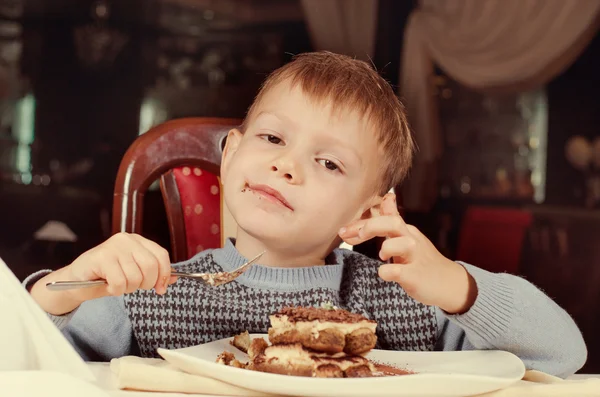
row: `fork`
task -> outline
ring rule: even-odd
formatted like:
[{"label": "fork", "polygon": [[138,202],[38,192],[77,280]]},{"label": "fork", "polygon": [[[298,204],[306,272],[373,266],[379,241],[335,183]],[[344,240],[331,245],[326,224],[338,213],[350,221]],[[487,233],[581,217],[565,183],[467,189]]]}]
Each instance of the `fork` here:
[{"label": "fork", "polygon": [[[199,279],[212,286],[219,286],[231,282],[242,274],[267,251],[264,251],[233,271],[227,272],[205,273],[193,273],[172,271],[170,275],[174,276],[188,278]],[[100,280],[76,281],[56,281],[45,284],[49,290],[58,291],[80,288],[88,288],[107,284],[106,280]]]}]

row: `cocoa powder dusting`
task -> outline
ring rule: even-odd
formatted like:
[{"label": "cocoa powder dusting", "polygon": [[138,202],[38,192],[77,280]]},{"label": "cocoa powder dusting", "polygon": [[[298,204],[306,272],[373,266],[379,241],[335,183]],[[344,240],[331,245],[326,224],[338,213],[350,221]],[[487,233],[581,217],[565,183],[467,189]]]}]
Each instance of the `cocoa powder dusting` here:
[{"label": "cocoa powder dusting", "polygon": [[405,375],[416,374],[416,372],[404,369],[402,369],[389,365],[372,362],[376,369],[377,373],[375,376],[398,376]]},{"label": "cocoa powder dusting", "polygon": [[364,321],[374,323],[375,321],[368,319],[360,314],[352,313],[342,309],[338,309],[332,310],[313,307],[285,307],[275,314],[276,317],[287,316],[289,321],[293,323],[295,322],[312,321],[328,321],[342,323],[354,323]]}]

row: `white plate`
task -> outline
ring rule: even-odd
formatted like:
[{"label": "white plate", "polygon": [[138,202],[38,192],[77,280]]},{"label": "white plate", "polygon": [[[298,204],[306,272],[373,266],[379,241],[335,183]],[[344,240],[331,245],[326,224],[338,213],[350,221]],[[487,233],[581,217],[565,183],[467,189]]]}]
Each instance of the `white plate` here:
[{"label": "white plate", "polygon": [[[409,352],[374,350],[369,353],[367,357],[378,362],[418,372],[412,375],[351,379],[347,378],[341,379],[311,378],[264,373],[221,365],[215,362],[218,355],[225,351],[233,352],[237,359],[244,362],[248,359],[247,355],[230,345],[231,337],[205,344],[176,350],[158,349],[158,353],[171,364],[188,373],[209,377],[252,390],[276,394],[318,397],[341,396],[471,396],[504,388],[521,379],[526,371],[521,360],[513,354],[502,351],[423,352]],[[268,340],[267,334],[251,334],[251,338],[262,337]]]}]

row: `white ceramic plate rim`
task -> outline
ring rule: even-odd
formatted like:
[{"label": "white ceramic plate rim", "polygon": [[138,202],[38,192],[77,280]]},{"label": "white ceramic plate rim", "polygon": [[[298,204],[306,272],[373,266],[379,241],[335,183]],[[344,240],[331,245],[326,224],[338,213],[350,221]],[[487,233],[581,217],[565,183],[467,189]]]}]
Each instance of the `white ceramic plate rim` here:
[{"label": "white ceramic plate rim", "polygon": [[[467,389],[477,389],[477,393],[466,390],[464,394],[460,393],[455,395],[466,395],[479,394],[504,388],[521,379],[525,372],[525,368],[521,360],[512,354],[502,351],[424,352],[394,352],[374,350],[372,356],[382,352],[387,355],[397,353],[400,359],[393,364],[387,359],[387,364],[404,367],[396,363],[406,361],[412,357],[432,356],[439,360],[460,357],[470,358],[480,356],[503,360],[510,369],[510,374],[496,375],[486,375],[457,372],[423,372],[415,374],[385,377],[344,379],[312,378],[258,372],[217,364],[216,357],[206,357],[206,348],[219,347],[215,350],[227,350],[233,352],[239,360],[246,361],[248,356],[229,344],[230,337],[206,344],[174,350],[158,349],[159,354],[173,365],[187,372],[185,366],[180,363],[180,359],[194,364],[194,373],[211,377],[234,385],[268,393],[291,394],[290,390],[295,390],[289,383],[302,383],[303,395],[336,395],[322,392],[333,387],[343,387],[336,394],[351,394],[353,387],[362,389],[370,384],[382,393],[372,393],[372,395],[391,395],[381,390],[392,386],[398,396],[403,395],[396,392],[403,389],[403,385],[448,382],[457,385],[464,384]],[[251,337],[268,337],[263,334],[252,334]],[[281,388],[276,385],[284,383]]]}]

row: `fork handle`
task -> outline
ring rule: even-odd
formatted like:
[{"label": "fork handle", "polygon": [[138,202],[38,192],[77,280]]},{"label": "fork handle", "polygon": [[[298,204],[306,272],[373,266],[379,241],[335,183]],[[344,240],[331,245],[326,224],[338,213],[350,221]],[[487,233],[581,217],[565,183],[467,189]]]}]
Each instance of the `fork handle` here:
[{"label": "fork handle", "polygon": [[[61,291],[82,288],[88,288],[107,284],[106,280],[88,280],[84,281],[56,281],[45,284],[48,290],[57,291]],[[189,273],[181,272],[171,272],[171,276],[190,277]]]},{"label": "fork handle", "polygon": [[107,284],[106,280],[92,280],[90,281],[59,281],[51,282],[46,284],[47,289],[55,291],[60,291],[81,288],[88,288]]},{"label": "fork handle", "polygon": [[180,272],[172,271],[170,274],[171,276],[186,277],[198,278],[198,276],[193,276],[192,274],[185,272]]}]

